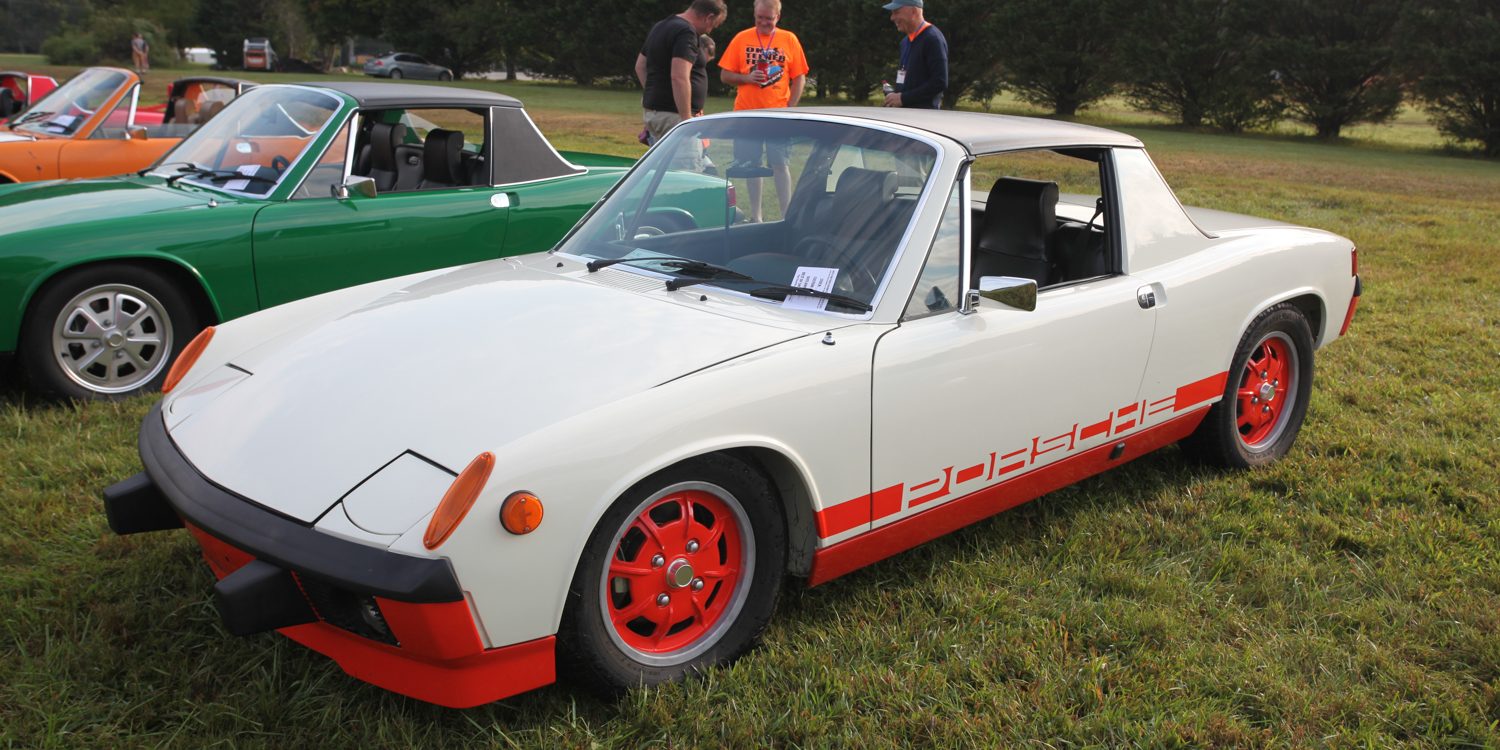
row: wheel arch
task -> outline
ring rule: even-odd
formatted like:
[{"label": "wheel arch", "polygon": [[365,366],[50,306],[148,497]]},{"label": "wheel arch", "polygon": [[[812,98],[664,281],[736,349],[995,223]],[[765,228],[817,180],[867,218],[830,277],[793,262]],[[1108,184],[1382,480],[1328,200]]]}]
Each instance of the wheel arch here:
[{"label": "wheel arch", "polygon": [[189,299],[200,319],[207,326],[221,321],[220,311],[216,300],[196,270],[175,258],[155,256],[131,256],[94,259],[51,269],[47,274],[39,276],[27,291],[24,299],[22,321],[29,320],[34,311],[35,303],[41,292],[75,272],[104,265],[131,265],[162,274],[182,289]]},{"label": "wheel arch", "polygon": [[1232,344],[1225,356],[1225,366],[1227,367],[1234,354],[1234,348],[1249,329],[1250,325],[1264,312],[1280,304],[1288,304],[1299,310],[1306,318],[1313,334],[1314,348],[1320,348],[1326,340],[1326,331],[1325,327],[1328,323],[1327,306],[1321,293],[1314,288],[1300,288],[1269,298],[1249,309],[1238,325]]}]

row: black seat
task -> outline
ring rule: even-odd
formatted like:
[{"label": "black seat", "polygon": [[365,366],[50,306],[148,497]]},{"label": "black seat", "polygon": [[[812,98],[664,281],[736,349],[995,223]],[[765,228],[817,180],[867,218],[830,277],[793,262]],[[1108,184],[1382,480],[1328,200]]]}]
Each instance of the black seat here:
[{"label": "black seat", "polygon": [[434,129],[428,133],[424,146],[422,160],[423,178],[419,188],[424,189],[446,188],[467,185],[467,178],[463,167],[462,152],[464,137],[461,131]]},{"label": "black seat", "polygon": [[1069,282],[1109,274],[1108,261],[1105,250],[1105,235],[1102,228],[1075,222],[1065,222],[1055,230],[1052,240],[1051,257],[1057,268],[1057,282]]},{"label": "black seat", "polygon": [[0,118],[6,118],[20,111],[19,102],[15,100],[13,92],[9,88],[0,87]]},{"label": "black seat", "polygon": [[397,148],[404,140],[406,128],[402,123],[376,123],[371,124],[368,142],[357,156],[355,173],[374,178],[378,192],[387,192],[395,189],[399,173],[397,158]]},{"label": "black seat", "polygon": [[975,236],[974,269],[973,284],[977,287],[979,277],[987,276],[1005,276],[1034,279],[1042,287],[1052,282],[1049,238],[1056,225],[1056,208],[1059,192],[1056,182],[1008,178],[999,178],[990,191],[982,222]]}]

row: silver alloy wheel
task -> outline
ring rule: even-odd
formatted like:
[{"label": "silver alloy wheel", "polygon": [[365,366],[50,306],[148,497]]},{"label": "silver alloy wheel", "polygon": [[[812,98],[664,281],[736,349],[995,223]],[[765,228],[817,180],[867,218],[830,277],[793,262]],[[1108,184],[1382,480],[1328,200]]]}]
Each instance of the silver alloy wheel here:
[{"label": "silver alloy wheel", "polygon": [[[635,661],[653,667],[670,667],[690,661],[717,644],[725,633],[737,620],[746,600],[754,578],[756,560],[754,528],[738,498],[718,485],[696,481],[678,483],[662,489],[646,498],[633,509],[610,542],[611,553],[601,571],[599,589],[600,607],[604,628],[616,647]],[[610,620],[610,563],[623,538],[641,514],[664,498],[686,491],[696,490],[712,495],[729,507],[742,535],[742,550],[740,583],[733,592],[729,604],[713,625],[691,645],[666,654],[649,653],[633,647],[624,641]]]},{"label": "silver alloy wheel", "polygon": [[141,387],[156,377],[167,365],[173,343],[172,323],[160,301],[138,287],[115,283],[91,287],[74,296],[61,309],[53,326],[53,353],[56,363],[69,379],[86,389],[101,394],[125,393]]}]

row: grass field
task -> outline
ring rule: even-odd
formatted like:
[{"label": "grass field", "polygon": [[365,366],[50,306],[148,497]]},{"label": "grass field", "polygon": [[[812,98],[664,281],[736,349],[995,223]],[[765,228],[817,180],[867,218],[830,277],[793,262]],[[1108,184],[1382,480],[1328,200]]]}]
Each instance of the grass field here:
[{"label": "grass field", "polygon": [[[566,684],[467,712],[434,708],[357,683],[326,659],[270,634],[239,640],[222,631],[209,599],[211,576],[185,533],[118,538],[108,532],[97,501],[102,487],[139,470],[133,436],[152,399],[74,406],[41,404],[11,389],[0,400],[0,747],[589,747],[593,746],[1340,747],[1500,747],[1500,346],[1500,164],[1423,152],[1419,134],[1329,147],[1298,136],[1207,136],[1140,122],[1120,126],[1143,139],[1185,202],[1327,228],[1357,241],[1365,293],[1350,336],[1318,354],[1313,400],[1301,437],[1286,460],[1266,470],[1236,473],[1191,466],[1173,447],[819,588],[788,587],[763,646],[733,666],[687,684],[637,691],[612,704]],[[637,155],[635,94],[534,84],[488,84],[521,97],[558,146]]]}]

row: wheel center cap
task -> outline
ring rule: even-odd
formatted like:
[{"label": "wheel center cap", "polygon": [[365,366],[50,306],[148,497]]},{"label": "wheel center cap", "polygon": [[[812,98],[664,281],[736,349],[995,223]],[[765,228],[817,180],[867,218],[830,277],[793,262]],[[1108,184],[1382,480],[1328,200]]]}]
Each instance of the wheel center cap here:
[{"label": "wheel center cap", "polygon": [[668,565],[666,572],[668,584],[674,588],[685,588],[694,580],[695,574],[691,564],[685,559],[679,558]]},{"label": "wheel center cap", "polygon": [[1272,399],[1275,394],[1275,389],[1273,385],[1268,382],[1261,384],[1259,391],[1259,395],[1263,401],[1268,401]]},{"label": "wheel center cap", "polygon": [[105,336],[105,342],[109,347],[116,348],[122,346],[125,342],[125,336],[118,331],[112,331]]}]

